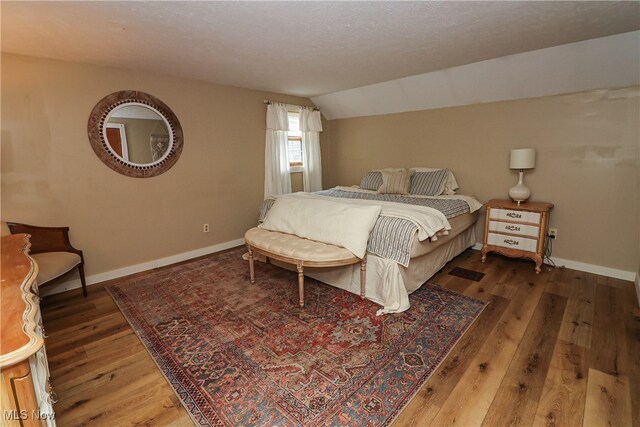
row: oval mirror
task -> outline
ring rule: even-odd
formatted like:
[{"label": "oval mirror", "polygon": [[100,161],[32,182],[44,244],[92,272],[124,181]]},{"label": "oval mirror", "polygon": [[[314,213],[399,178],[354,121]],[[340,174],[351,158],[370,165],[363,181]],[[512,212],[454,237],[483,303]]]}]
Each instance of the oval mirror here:
[{"label": "oval mirror", "polygon": [[95,106],[90,116],[88,126],[89,139],[92,147],[100,159],[112,169],[125,175],[135,177],[149,177],[161,174],[174,165],[182,151],[182,130],[179,122],[173,112],[162,101],[146,93],[135,91],[121,91],[106,96]]}]

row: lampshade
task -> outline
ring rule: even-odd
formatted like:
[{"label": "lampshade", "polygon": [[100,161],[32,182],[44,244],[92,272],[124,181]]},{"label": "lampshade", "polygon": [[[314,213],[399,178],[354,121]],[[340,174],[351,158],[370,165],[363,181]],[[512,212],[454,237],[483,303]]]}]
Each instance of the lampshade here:
[{"label": "lampshade", "polygon": [[533,169],[535,166],[535,149],[529,148],[523,149],[512,149],[510,156],[510,169]]}]

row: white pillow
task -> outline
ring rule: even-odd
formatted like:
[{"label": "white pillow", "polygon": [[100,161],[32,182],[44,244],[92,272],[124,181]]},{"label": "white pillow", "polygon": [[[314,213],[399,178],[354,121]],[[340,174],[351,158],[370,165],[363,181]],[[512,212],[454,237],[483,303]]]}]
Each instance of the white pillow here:
[{"label": "white pillow", "polygon": [[379,215],[382,206],[358,206],[328,200],[307,198],[300,198],[293,196],[279,196],[267,214],[263,223],[259,227],[268,230],[286,233],[309,239],[342,247],[350,251],[356,256],[360,258],[364,257],[370,232]]},{"label": "white pillow", "polygon": [[[451,195],[455,194],[455,190],[459,188],[458,184],[453,173],[449,169],[449,173],[445,182],[445,186],[443,194],[447,195]],[[417,172],[428,172],[440,170],[445,168],[423,168],[415,167],[410,169]]]}]

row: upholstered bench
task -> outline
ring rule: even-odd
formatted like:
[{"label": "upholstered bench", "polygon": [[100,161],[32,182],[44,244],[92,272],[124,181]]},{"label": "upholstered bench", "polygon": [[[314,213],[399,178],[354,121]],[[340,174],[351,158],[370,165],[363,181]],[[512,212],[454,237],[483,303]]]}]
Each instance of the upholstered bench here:
[{"label": "upholstered bench", "polygon": [[366,256],[361,259],[348,250],[340,247],[299,237],[294,235],[271,231],[255,227],[247,231],[245,235],[245,240],[249,253],[249,259],[250,279],[251,283],[255,283],[254,263],[254,254],[258,253],[266,257],[296,266],[298,274],[299,300],[300,307],[304,307],[304,267],[328,267],[343,266],[360,263],[361,277],[361,298],[365,298],[366,270]]}]

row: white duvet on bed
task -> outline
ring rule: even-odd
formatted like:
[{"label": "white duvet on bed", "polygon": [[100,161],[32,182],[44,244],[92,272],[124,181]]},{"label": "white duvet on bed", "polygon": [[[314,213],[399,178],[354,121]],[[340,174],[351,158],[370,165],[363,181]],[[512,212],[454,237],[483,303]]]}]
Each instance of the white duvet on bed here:
[{"label": "white duvet on bed", "polygon": [[[426,240],[451,229],[450,224],[444,214],[436,209],[429,207],[374,200],[350,199],[331,199],[343,206],[380,206],[380,215],[407,219],[415,223],[418,227],[418,237],[420,241]],[[284,199],[306,201],[317,200],[322,200],[326,201],[328,197],[309,193],[300,192],[277,196],[276,200]],[[354,190],[353,188],[343,187],[350,191]],[[463,198],[460,196],[450,196],[454,198]],[[267,218],[272,213],[270,209]],[[342,187],[335,187],[340,190]],[[329,204],[326,209],[330,209]]]}]

